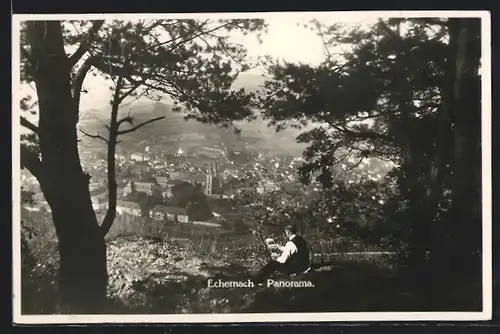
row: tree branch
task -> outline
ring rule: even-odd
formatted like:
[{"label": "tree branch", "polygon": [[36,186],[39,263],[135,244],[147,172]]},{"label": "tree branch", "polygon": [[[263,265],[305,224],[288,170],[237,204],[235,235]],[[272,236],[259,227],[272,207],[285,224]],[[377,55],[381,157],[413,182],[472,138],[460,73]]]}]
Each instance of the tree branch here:
[{"label": "tree branch", "polygon": [[[85,78],[87,74],[90,70],[94,59],[91,57],[86,60],[78,70],[72,84],[72,94],[75,105],[77,112],[79,112],[79,108],[82,89],[83,83]],[[78,116],[77,119],[78,121]]]},{"label": "tree branch", "polygon": [[430,18],[419,18],[419,20],[429,25],[437,25],[442,27],[446,27],[447,25],[447,21],[444,21],[440,18],[432,18],[428,17]]},{"label": "tree branch", "polygon": [[[174,50],[183,45],[203,35],[205,35],[218,30],[227,26],[231,23],[228,23],[222,24],[216,27],[206,31],[202,31],[201,29],[207,25],[209,21],[207,21],[204,23],[196,29],[199,33],[195,33],[195,31],[190,31],[194,34],[174,44],[173,47],[168,50],[170,52],[174,51]],[[168,44],[180,39],[182,37],[180,36],[179,36],[163,42],[161,42],[157,43],[150,46],[145,49],[145,51]]]},{"label": "tree branch", "polygon": [[21,125],[25,127],[33,132],[37,134],[39,134],[39,128],[35,125],[29,121],[24,117],[20,116],[20,121]]},{"label": "tree branch", "polygon": [[335,124],[329,123],[329,125],[333,127],[335,129],[347,135],[361,139],[381,140],[388,144],[392,146],[396,146],[394,139],[389,136],[381,134],[371,131],[354,131],[345,127],[342,127]]},{"label": "tree branch", "polygon": [[104,20],[99,20],[97,21],[92,21],[93,26],[89,30],[85,35],[84,39],[74,54],[69,57],[69,63],[72,68],[82,57],[88,50],[99,30],[104,24]]},{"label": "tree branch", "polygon": [[140,82],[134,82],[131,88],[125,93],[118,98],[119,104],[122,102],[142,85],[142,83]]},{"label": "tree branch", "polygon": [[398,40],[401,40],[401,36],[400,36],[389,27],[383,19],[379,19],[378,21],[379,25],[384,31],[387,35],[389,35],[394,38]]},{"label": "tree branch", "polygon": [[117,121],[117,127],[118,127],[122,124],[126,122],[132,125],[133,125],[133,119],[130,115],[128,116],[127,116]]},{"label": "tree branch", "polygon": [[21,52],[22,56],[23,56],[29,61],[31,60],[31,56],[30,52],[26,49],[27,48],[21,47]]},{"label": "tree branch", "polygon": [[42,163],[35,152],[29,150],[26,146],[21,144],[20,157],[21,155],[21,168],[26,168],[37,178],[39,182],[41,182],[42,176]]},{"label": "tree branch", "polygon": [[100,226],[100,230],[104,236],[108,233],[116,217],[117,193],[116,168],[115,154],[117,142],[119,124],[118,121],[118,112],[121,102],[137,88],[141,85],[135,85],[124,94],[120,96],[120,93],[124,85],[124,73],[129,64],[128,56],[122,67],[122,72],[118,78],[116,85],[114,89],[110,123],[107,127],[109,131],[109,139],[107,143],[107,165],[108,187],[108,206],[106,214]]},{"label": "tree branch", "polygon": [[98,133],[95,135],[94,135],[87,133],[84,131],[80,129],[79,130],[80,132],[85,135],[91,138],[95,139],[99,139],[107,143],[108,143],[108,139],[107,139],[103,137]]},{"label": "tree branch", "polygon": [[160,116],[162,117],[157,117],[144,122],[137,125],[131,128],[125,130],[117,131],[117,134],[120,135],[126,134],[132,132],[133,132],[146,125],[154,122],[165,118],[165,116]]}]

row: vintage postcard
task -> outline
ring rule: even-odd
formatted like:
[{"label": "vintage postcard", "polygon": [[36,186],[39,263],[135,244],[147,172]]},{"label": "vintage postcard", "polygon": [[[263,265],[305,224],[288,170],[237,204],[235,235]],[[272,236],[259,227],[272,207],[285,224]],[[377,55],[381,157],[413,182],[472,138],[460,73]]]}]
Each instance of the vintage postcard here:
[{"label": "vintage postcard", "polygon": [[303,12],[194,14],[13,15],[13,323],[24,324],[133,323],[211,323],[377,321],[489,320],[492,314],[491,209],[491,64],[489,12],[433,11],[363,12]]}]

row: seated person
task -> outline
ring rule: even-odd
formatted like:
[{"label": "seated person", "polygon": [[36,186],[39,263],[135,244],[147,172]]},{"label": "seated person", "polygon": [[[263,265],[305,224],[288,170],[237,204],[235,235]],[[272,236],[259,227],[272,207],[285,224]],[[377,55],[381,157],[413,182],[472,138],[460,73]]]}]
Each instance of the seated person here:
[{"label": "seated person", "polygon": [[282,252],[280,256],[275,259],[271,260],[260,270],[256,276],[256,280],[262,280],[275,272],[280,272],[288,275],[301,273],[308,270],[310,265],[309,258],[309,251],[307,243],[301,236],[297,235],[296,226],[290,225],[285,228],[285,234],[288,240],[288,241],[284,247],[279,247]]}]

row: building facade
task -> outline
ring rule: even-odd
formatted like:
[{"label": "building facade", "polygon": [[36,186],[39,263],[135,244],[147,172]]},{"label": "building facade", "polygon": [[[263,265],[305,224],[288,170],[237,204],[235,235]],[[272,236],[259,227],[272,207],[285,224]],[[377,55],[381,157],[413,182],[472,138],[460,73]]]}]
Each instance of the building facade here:
[{"label": "building facade", "polygon": [[116,210],[118,214],[128,214],[134,216],[141,216],[141,209],[139,204],[134,202],[124,201],[117,201],[117,203]]},{"label": "building facade", "polygon": [[148,195],[152,195],[156,187],[156,184],[152,182],[135,182],[131,181],[124,187],[123,192],[123,196],[127,196],[135,192],[139,192],[144,193]]},{"label": "building facade", "polygon": [[150,211],[150,217],[157,220],[168,220],[176,222],[185,223],[189,221],[188,215],[186,210],[182,208],[171,206],[157,206]]},{"label": "building facade", "polygon": [[123,192],[123,196],[126,197],[133,193],[133,187],[132,182],[130,182],[124,187]]},{"label": "building facade", "polygon": [[155,178],[157,182],[161,187],[166,188],[169,180],[170,180],[170,177],[168,176],[163,175],[161,176],[156,176],[156,178]]},{"label": "building facade", "polygon": [[103,197],[92,197],[91,200],[94,211],[104,210],[108,208],[108,199]]},{"label": "building facade", "polygon": [[154,191],[155,187],[155,184],[151,182],[136,182],[134,183],[135,187],[135,191],[144,193],[150,195],[152,195]]}]

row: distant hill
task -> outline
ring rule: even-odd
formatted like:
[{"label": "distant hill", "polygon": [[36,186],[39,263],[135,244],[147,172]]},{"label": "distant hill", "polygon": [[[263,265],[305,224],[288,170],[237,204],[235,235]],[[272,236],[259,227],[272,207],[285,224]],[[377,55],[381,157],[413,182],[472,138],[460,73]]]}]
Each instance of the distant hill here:
[{"label": "distant hill", "polygon": [[[159,146],[168,151],[174,151],[180,147],[191,150],[197,147],[208,146],[219,146],[223,143],[227,147],[235,149],[247,148],[252,151],[279,153],[287,153],[295,155],[301,155],[304,145],[296,143],[295,139],[300,132],[294,129],[277,132],[272,128],[268,127],[265,121],[260,118],[251,122],[242,122],[237,125],[242,131],[240,136],[235,135],[232,129],[222,129],[214,125],[201,123],[193,120],[187,121],[183,119],[183,113],[172,112],[172,106],[164,103],[150,103],[134,104],[131,114],[135,119],[135,124],[160,116],[166,116],[165,119],[146,125],[139,130],[120,137],[120,146],[130,149],[141,148],[145,146]],[[109,122],[109,111],[95,109],[82,112],[80,117],[79,128],[88,133],[105,135],[107,131],[104,126]],[[96,148],[103,147],[104,142],[81,135],[82,145],[88,148]],[[126,107],[121,114],[126,116],[129,112],[130,108]],[[124,130],[129,125],[123,125]]]},{"label": "distant hill", "polygon": [[[221,146],[222,143],[229,148],[237,149],[246,148],[253,151],[279,153],[287,153],[295,155],[301,155],[305,145],[296,143],[296,138],[300,131],[293,129],[277,132],[272,128],[268,127],[265,121],[260,118],[251,122],[241,122],[236,125],[242,130],[240,137],[235,135],[232,129],[222,129],[214,125],[200,123],[194,120],[184,121],[182,113],[172,112],[172,105],[167,102],[157,103],[147,100],[123,107],[122,115],[127,115],[132,108],[131,114],[135,119],[136,124],[158,116],[167,116],[163,120],[147,125],[135,132],[122,136],[120,146],[128,149],[143,148],[147,146],[158,146],[168,151],[174,151],[181,147],[189,150],[203,146]],[[109,110],[97,108],[81,112],[79,128],[87,132],[104,134],[108,131],[104,127],[109,121]],[[248,91],[257,92],[264,81],[264,77],[259,74],[242,73],[233,85],[233,89],[244,88]],[[104,142],[81,135],[82,147],[93,148],[100,148],[104,146]]]}]

